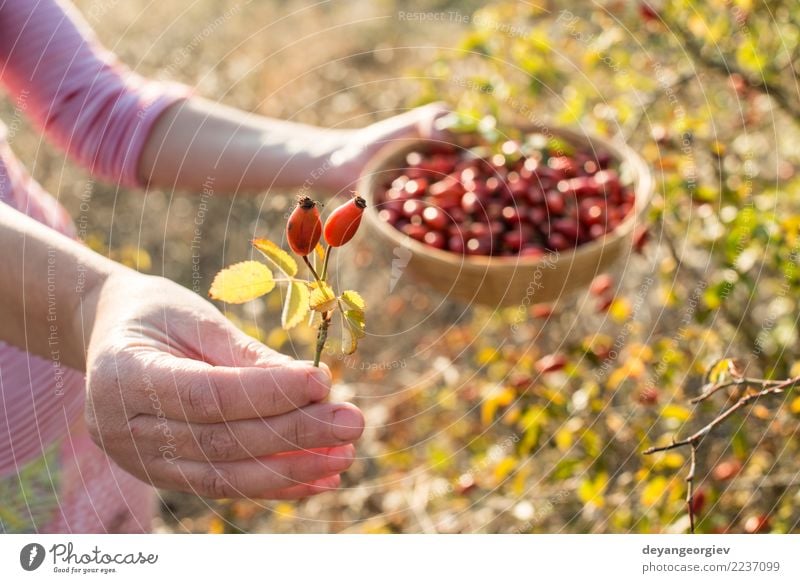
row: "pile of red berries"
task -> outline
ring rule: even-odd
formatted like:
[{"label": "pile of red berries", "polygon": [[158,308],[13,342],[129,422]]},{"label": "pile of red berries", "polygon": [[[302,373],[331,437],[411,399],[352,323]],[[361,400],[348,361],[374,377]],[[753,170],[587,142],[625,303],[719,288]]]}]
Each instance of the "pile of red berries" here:
[{"label": "pile of red berries", "polygon": [[449,145],[437,145],[407,153],[405,167],[389,175],[376,201],[380,218],[414,239],[433,247],[459,254],[505,256],[542,256],[548,251],[563,251],[596,239],[615,229],[634,207],[634,193],[631,187],[623,185],[608,153],[577,151],[556,145],[540,136],[532,136],[523,143],[508,140],[492,153],[486,153],[485,148],[460,149]]}]

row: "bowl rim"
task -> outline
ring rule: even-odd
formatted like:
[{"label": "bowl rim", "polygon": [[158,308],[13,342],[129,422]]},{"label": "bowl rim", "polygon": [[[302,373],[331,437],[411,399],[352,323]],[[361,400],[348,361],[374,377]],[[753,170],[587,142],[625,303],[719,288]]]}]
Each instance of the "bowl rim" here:
[{"label": "bowl rim", "polygon": [[538,133],[563,138],[574,145],[589,145],[593,151],[608,151],[619,165],[625,164],[633,175],[634,209],[615,229],[594,240],[564,251],[546,251],[541,257],[514,256],[461,255],[429,246],[410,237],[378,218],[378,211],[374,204],[377,185],[375,177],[395,158],[405,151],[420,145],[430,144],[431,140],[417,137],[397,140],[387,144],[376,153],[364,167],[357,183],[358,192],[368,201],[366,213],[369,222],[393,240],[395,244],[406,247],[413,253],[426,255],[428,259],[451,265],[460,263],[461,269],[476,268],[480,269],[508,267],[537,267],[549,260],[552,264],[580,262],[581,257],[602,253],[605,248],[623,238],[631,235],[637,224],[641,224],[654,194],[654,177],[650,168],[636,151],[625,143],[585,131],[580,132],[572,128],[544,125],[519,125],[515,127],[524,134]]}]

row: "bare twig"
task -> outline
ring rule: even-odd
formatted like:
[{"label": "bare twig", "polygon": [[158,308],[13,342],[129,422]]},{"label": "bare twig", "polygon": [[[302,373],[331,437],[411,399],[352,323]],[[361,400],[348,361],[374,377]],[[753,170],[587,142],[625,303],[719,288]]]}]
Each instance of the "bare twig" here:
[{"label": "bare twig", "polygon": [[673,439],[672,443],[665,446],[655,446],[644,450],[644,456],[680,448],[689,447],[691,452],[690,466],[686,477],[687,487],[687,505],[689,513],[691,533],[695,532],[695,517],[694,513],[695,491],[695,482],[697,463],[697,450],[705,437],[736,413],[761,397],[782,394],[788,390],[800,385],[800,376],[779,381],[742,377],[721,383],[708,383],[703,393],[691,402],[696,403],[705,400],[720,390],[734,386],[741,387],[761,387],[755,392],[745,394],[706,425],[686,438],[679,440]]},{"label": "bare twig", "polygon": [[721,390],[732,387],[748,387],[759,386],[763,389],[776,386],[782,383],[782,381],[775,381],[745,377],[741,377],[724,383],[712,384],[706,384],[702,393],[698,396],[691,399],[689,403],[696,404],[706,400],[714,394]]},{"label": "bare twig", "polygon": [[686,478],[687,486],[687,492],[686,501],[690,522],[690,531],[693,535],[695,530],[694,488],[697,462],[697,444],[692,444],[691,449],[691,455],[690,468]]}]

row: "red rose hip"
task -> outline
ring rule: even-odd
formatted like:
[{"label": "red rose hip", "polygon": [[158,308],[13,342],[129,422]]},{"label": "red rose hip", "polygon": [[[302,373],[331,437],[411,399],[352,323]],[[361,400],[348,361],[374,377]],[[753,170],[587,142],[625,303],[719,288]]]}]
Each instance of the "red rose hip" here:
[{"label": "red rose hip", "polygon": [[328,218],[324,227],[324,236],[327,243],[332,247],[339,247],[350,241],[358,229],[366,206],[366,201],[361,197],[357,195],[334,210]]},{"label": "red rose hip", "polygon": [[322,226],[316,202],[309,197],[305,196],[298,198],[296,206],[287,221],[287,239],[292,251],[301,256],[306,256],[312,252],[318,243],[322,234]]}]

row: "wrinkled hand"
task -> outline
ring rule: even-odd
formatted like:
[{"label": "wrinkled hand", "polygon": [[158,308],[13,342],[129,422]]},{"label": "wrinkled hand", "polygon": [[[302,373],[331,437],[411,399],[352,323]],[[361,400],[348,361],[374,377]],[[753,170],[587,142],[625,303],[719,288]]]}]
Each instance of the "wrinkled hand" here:
[{"label": "wrinkled hand", "polygon": [[338,487],[341,473],[351,465],[354,455],[353,443],[363,432],[363,416],[353,405],[324,402],[330,388],[330,373],[326,368],[318,369],[269,349],[235,328],[213,305],[183,287],[161,278],[127,272],[111,275],[97,292],[97,309],[87,353],[87,420],[92,437],[121,468],[158,487],[194,493],[209,498],[247,497],[281,499],[299,498]]},{"label": "wrinkled hand", "polygon": [[442,103],[433,103],[355,130],[344,130],[338,139],[340,145],[329,158],[333,167],[326,178],[326,186],[335,192],[354,189],[356,181],[364,167],[378,151],[393,141],[412,138],[420,138],[428,140],[444,140],[447,133],[436,128],[436,121],[451,111]]}]

